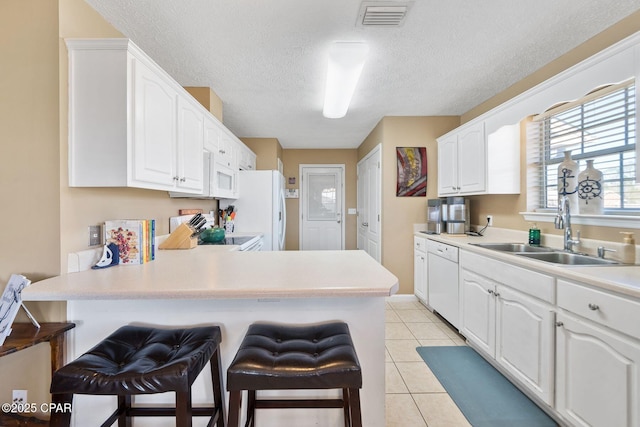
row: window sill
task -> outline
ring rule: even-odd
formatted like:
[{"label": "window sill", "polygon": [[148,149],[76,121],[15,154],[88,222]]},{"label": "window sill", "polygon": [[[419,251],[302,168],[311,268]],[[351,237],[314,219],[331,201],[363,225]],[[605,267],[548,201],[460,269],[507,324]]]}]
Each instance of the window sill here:
[{"label": "window sill", "polygon": [[[571,216],[571,223],[574,224],[595,226],[624,228],[633,229],[640,229],[640,216],[624,215],[585,215],[577,214]],[[553,223],[556,217],[556,213],[544,212],[520,212],[526,221],[537,222],[541,223],[546,222]]]}]

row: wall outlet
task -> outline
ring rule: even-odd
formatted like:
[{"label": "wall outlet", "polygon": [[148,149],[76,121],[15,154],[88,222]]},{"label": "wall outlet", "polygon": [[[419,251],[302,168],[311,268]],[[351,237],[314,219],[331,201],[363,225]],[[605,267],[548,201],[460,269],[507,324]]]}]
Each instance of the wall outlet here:
[{"label": "wall outlet", "polygon": [[487,221],[487,225],[489,226],[493,226],[493,216],[491,215],[487,215],[486,217]]},{"label": "wall outlet", "polygon": [[28,400],[27,399],[27,390],[13,390],[12,395],[12,400],[14,404],[27,404]]},{"label": "wall outlet", "polygon": [[100,245],[102,241],[101,236],[102,235],[101,230],[101,226],[99,225],[93,225],[88,227],[89,229],[89,246],[95,246]]}]

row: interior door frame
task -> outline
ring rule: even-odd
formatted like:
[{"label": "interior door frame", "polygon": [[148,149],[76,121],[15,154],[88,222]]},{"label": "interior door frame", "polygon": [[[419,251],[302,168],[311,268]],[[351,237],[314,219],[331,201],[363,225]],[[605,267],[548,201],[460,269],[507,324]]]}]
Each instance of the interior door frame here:
[{"label": "interior door frame", "polygon": [[340,223],[341,227],[341,250],[345,250],[345,190],[345,164],[299,164],[299,171],[300,183],[299,187],[300,191],[299,206],[299,238],[298,247],[303,251],[303,217],[305,198],[303,181],[304,169],[309,168],[336,168],[340,169],[342,189],[341,190],[341,204],[340,215],[341,219]]}]

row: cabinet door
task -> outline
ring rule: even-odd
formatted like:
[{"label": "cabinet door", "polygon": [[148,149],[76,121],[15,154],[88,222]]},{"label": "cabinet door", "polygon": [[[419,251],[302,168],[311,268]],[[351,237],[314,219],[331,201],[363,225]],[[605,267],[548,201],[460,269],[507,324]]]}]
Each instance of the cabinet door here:
[{"label": "cabinet door", "polygon": [[458,147],[457,142],[457,135],[453,135],[444,140],[438,142],[438,196],[457,194],[458,192],[458,158],[457,151]]},{"label": "cabinet door", "polygon": [[180,98],[178,105],[178,125],[179,133],[177,155],[177,161],[178,179],[177,186],[183,191],[191,191],[195,193],[201,193],[203,189],[203,165],[204,115],[197,107],[193,105],[185,99]]},{"label": "cabinet door", "polygon": [[217,162],[221,164],[226,167],[237,168],[237,156],[236,143],[222,130],[219,135],[218,144],[218,151],[215,157]]},{"label": "cabinet door", "polygon": [[475,125],[465,129],[458,134],[458,188],[461,193],[472,193],[484,192],[486,189],[486,144],[484,132],[484,121]]},{"label": "cabinet door", "polygon": [[495,327],[496,323],[494,294],[496,285],[491,281],[466,269],[461,269],[460,292],[460,320],[461,326],[460,330],[461,334],[471,341],[488,355],[495,358]]},{"label": "cabinet door", "polygon": [[178,177],[176,166],[176,142],[177,136],[176,125],[177,92],[166,82],[140,61],[133,61],[133,69],[134,99],[133,103],[134,117],[134,135],[132,143],[131,180],[128,184],[136,187],[172,190]]},{"label": "cabinet door", "polygon": [[496,289],[496,360],[546,403],[553,405],[553,385],[554,373],[553,369],[554,351],[554,314],[551,305],[543,303],[504,286],[498,285]]},{"label": "cabinet door", "polygon": [[571,423],[576,426],[605,427],[613,426],[622,427],[640,426],[640,343],[613,333],[565,313],[558,313],[556,333],[557,344],[556,409]]},{"label": "cabinet door", "polygon": [[414,293],[419,300],[428,305],[427,296],[427,273],[426,250],[426,240],[418,237],[414,236]]}]

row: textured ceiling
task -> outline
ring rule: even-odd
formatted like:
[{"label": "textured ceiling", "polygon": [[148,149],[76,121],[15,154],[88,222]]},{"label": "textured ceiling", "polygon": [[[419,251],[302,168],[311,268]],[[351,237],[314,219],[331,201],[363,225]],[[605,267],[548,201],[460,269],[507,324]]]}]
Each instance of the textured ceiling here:
[{"label": "textured ceiling", "polygon": [[[87,0],[104,18],[137,44],[182,85],[211,87],[224,101],[224,122],[238,137],[276,137],[284,148],[356,148],[383,116],[416,116],[461,115],[640,8],[640,0],[491,0],[486,2],[455,0],[415,0],[403,26],[394,28],[365,28],[355,25],[362,0]],[[366,41],[370,47],[369,56],[347,115],[341,119],[325,119],[322,114],[327,55],[330,42],[337,41]]]}]

